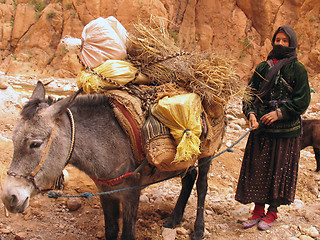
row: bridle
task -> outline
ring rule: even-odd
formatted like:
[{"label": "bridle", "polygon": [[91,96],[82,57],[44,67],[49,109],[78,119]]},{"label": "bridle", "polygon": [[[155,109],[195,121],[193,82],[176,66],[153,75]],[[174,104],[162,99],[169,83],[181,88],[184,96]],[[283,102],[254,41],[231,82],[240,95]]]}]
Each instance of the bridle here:
[{"label": "bridle", "polygon": [[[41,158],[38,164],[29,174],[25,175],[18,174],[12,171],[8,171],[7,174],[8,175],[13,177],[24,178],[28,181],[32,183],[34,186],[36,190],[40,192],[41,190],[37,185],[35,181],[35,177],[42,167],[46,159],[51,146],[53,140],[56,127],[56,122],[53,127],[51,132],[50,137],[46,146],[44,153]],[[65,164],[65,167],[69,162],[74,149],[75,141],[75,125],[73,115],[70,109],[68,107],[66,112],[70,122],[71,130],[71,140],[69,150]]]}]

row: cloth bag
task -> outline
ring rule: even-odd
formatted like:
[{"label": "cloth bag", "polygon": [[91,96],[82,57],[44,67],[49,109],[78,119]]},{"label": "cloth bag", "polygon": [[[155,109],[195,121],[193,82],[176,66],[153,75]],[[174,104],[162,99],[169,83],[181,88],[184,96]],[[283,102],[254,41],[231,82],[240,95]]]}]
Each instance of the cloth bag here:
[{"label": "cloth bag", "polygon": [[[121,85],[124,85],[131,81],[135,79],[136,74],[138,70],[129,62],[120,60],[108,60],[99,66],[93,69],[95,73],[100,74],[105,77]],[[108,90],[117,88],[118,87],[106,81],[98,75],[96,75],[91,72],[86,70],[82,70],[79,74],[77,78],[77,84],[79,88],[83,87],[84,92],[89,93],[96,93],[103,92]]]},{"label": "cloth bag", "polygon": [[175,140],[177,145],[177,152],[173,162],[179,163],[180,162],[187,162],[189,166],[193,166],[200,153],[200,145],[201,143],[200,138],[202,131],[201,113],[203,112],[200,96],[194,93],[184,94],[169,97],[165,97],[159,100],[159,102],[152,107],[151,111],[154,116],[166,126],[170,129],[171,134]]},{"label": "cloth bag", "polygon": [[82,43],[80,57],[81,61],[87,66],[91,68],[94,68],[100,65],[109,59],[114,59],[121,60],[125,58],[127,53],[126,47],[128,34],[126,30],[118,20],[115,17],[111,16],[107,18],[100,17],[88,23],[84,28],[82,34]]}]

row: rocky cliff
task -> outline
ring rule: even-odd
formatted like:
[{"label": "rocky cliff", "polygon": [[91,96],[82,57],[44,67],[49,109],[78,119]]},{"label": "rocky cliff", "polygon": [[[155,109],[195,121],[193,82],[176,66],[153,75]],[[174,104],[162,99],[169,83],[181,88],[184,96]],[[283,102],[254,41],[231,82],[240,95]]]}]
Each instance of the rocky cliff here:
[{"label": "rocky cliff", "polygon": [[81,67],[75,54],[67,51],[60,43],[60,39],[68,35],[79,39],[85,25],[95,18],[113,16],[117,18],[129,32],[138,20],[147,21],[151,18],[161,21],[168,18],[166,22],[168,31],[172,38],[182,47],[187,50],[197,49],[203,51],[211,51],[232,56],[238,62],[237,67],[239,74],[246,79],[255,65],[266,57],[271,48],[271,39],[273,31],[280,25],[290,25],[296,30],[299,43],[299,58],[307,67],[310,75],[320,79],[320,0],[262,0],[258,1],[248,0],[50,0],[0,0],[0,69],[8,74],[38,75],[60,77],[74,77],[80,71]]}]

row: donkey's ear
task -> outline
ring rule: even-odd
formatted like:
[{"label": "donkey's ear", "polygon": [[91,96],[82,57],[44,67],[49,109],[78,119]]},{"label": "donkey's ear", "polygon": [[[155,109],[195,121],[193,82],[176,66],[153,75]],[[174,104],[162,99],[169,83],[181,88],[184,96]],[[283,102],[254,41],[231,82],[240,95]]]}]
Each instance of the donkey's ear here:
[{"label": "donkey's ear", "polygon": [[45,100],[45,89],[43,83],[40,81],[38,81],[36,86],[34,90],[30,99],[31,100],[39,99],[40,100]]},{"label": "donkey's ear", "polygon": [[67,109],[71,104],[79,93],[82,92],[82,89],[81,89],[74,94],[69,97],[66,98],[59,101],[48,107],[47,112],[52,115],[53,115],[54,118],[58,118],[59,117],[64,113],[68,110]]}]

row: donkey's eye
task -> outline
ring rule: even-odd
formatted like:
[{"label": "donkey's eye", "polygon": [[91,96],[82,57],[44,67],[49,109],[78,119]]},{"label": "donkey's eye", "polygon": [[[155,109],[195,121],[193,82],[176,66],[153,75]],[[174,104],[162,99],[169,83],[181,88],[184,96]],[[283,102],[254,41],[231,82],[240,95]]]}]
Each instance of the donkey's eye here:
[{"label": "donkey's eye", "polygon": [[31,149],[35,148],[39,148],[41,146],[42,142],[40,141],[35,141],[31,143],[30,146]]}]

